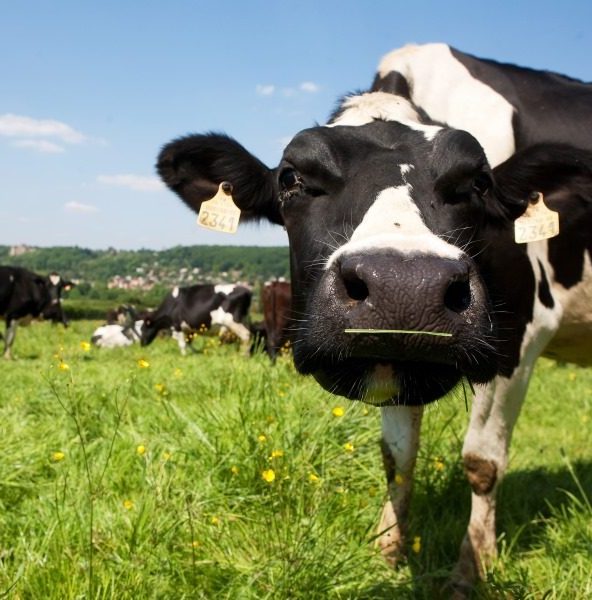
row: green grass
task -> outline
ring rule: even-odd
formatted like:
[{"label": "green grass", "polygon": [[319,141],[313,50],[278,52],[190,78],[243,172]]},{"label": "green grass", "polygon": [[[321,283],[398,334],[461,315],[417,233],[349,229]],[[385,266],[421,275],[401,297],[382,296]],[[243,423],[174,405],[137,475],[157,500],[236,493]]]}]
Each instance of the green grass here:
[{"label": "green grass", "polygon": [[[0,596],[23,599],[126,598],[365,598],[438,598],[456,558],[469,510],[469,491],[462,472],[460,450],[468,416],[462,399],[447,398],[428,409],[417,470],[410,537],[421,536],[421,551],[412,552],[396,572],[383,565],[373,542],[385,491],[379,448],[379,411],[328,395],[310,379],[299,376],[286,358],[273,367],[265,357],[243,358],[233,346],[219,346],[215,338],[197,341],[200,353],[181,358],[173,340],[158,340],[150,347],[84,351],[79,343],[89,339],[94,323],[80,320],[67,329],[39,323],[19,330],[14,348],[18,361],[0,363]],[[588,598],[592,596],[592,446],[592,372],[541,361],[515,435],[510,468],[499,494],[500,556],[485,585],[475,590],[475,598]],[[273,469],[276,479],[268,484],[261,472]],[[340,418],[332,414],[336,405],[346,409]],[[150,363],[145,369],[138,366],[140,358]]]}]

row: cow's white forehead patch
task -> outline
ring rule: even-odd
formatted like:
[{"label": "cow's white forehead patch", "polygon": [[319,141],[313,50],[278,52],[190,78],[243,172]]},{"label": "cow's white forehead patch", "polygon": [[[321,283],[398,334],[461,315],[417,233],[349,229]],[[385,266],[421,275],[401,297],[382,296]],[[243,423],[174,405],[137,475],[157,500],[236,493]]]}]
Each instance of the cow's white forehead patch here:
[{"label": "cow's white forehead patch", "polygon": [[425,225],[420,212],[410,195],[411,185],[402,185],[381,191],[348,241],[331,255],[327,261],[326,268],[330,267],[338,258],[345,254],[372,251],[379,249],[390,249],[407,254],[430,254],[447,258],[456,259],[461,257],[463,251],[438,237]]},{"label": "cow's white forehead patch", "polygon": [[175,286],[172,291],[171,294],[173,298],[177,298],[179,295],[179,287],[177,286]]},{"label": "cow's white forehead patch", "polygon": [[59,275],[55,274],[53,274],[49,276],[49,279],[52,285],[57,286],[59,283],[61,279]]},{"label": "cow's white forehead patch", "polygon": [[423,124],[416,110],[408,100],[402,97],[383,92],[371,92],[346,98],[342,104],[343,111],[329,126],[361,126],[379,120],[398,122],[414,130],[422,132],[427,140],[432,140],[442,128],[437,126]]}]

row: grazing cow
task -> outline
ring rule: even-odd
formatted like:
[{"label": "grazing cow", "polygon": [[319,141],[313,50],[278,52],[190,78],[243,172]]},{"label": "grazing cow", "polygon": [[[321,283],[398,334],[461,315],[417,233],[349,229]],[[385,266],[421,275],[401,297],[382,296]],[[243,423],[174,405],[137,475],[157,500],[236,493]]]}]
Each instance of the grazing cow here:
[{"label": "grazing cow", "polygon": [[[219,134],[193,135],[170,142],[159,155],[158,170],[165,183],[195,210],[215,193],[222,182],[229,182],[244,220],[265,218],[286,228],[290,243],[293,311],[299,321],[293,335],[294,359],[299,372],[312,374],[323,387],[335,393],[381,406],[384,461],[389,495],[381,520],[379,542],[386,559],[393,563],[402,549],[423,406],[443,396],[464,380],[477,385],[468,431],[463,448],[463,462],[472,491],[471,516],[454,577],[461,594],[496,556],[495,493],[507,466],[510,440],[537,356],[541,354],[589,366],[592,360],[592,85],[559,75],[478,59],[440,44],[406,47],[384,57],[370,92],[345,97],[327,124],[299,132],[285,148],[279,167],[269,169],[234,140]],[[553,233],[553,221],[542,203],[559,214],[559,235],[535,241],[536,235]],[[527,243],[516,243],[514,228],[526,235]]]},{"label": "grazing cow", "polygon": [[291,302],[291,288],[290,283],[282,279],[265,282],[261,292],[261,298],[265,332],[265,349],[274,362],[280,350],[288,340],[288,328],[290,316]]},{"label": "grazing cow", "polygon": [[186,354],[187,336],[204,328],[216,326],[230,330],[245,344],[250,340],[250,330],[243,324],[250,306],[252,295],[251,291],[245,287],[231,284],[219,285],[200,284],[187,287],[175,287],[165,298],[159,307],[152,313],[145,317],[141,331],[141,342],[143,346],[150,344],[161,330],[172,329],[174,337],[177,341],[182,354]]},{"label": "grazing cow", "polygon": [[4,358],[12,358],[11,348],[15,338],[17,325],[21,319],[41,317],[50,320],[55,323],[61,323],[67,328],[67,322],[61,304],[61,292],[70,290],[74,286],[73,282],[63,280],[55,271],[48,276],[42,276],[20,267],[0,266],[0,315],[5,318],[6,326]]}]

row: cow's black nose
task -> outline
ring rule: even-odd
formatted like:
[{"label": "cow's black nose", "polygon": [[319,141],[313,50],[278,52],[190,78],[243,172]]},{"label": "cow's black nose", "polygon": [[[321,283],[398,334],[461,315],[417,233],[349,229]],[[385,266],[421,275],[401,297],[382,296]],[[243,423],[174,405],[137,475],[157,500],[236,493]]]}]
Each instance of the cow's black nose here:
[{"label": "cow's black nose", "polygon": [[337,296],[346,312],[351,327],[378,328],[454,332],[456,321],[463,320],[481,291],[473,289],[476,284],[471,276],[471,267],[469,261],[424,254],[406,255],[386,251],[370,254],[343,255],[333,266]]}]

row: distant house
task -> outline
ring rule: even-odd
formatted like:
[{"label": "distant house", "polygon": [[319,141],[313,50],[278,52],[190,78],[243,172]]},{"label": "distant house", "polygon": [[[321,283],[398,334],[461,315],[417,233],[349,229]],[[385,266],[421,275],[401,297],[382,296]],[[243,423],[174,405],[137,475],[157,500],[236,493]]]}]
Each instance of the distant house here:
[{"label": "distant house", "polygon": [[11,246],[9,250],[9,257],[16,257],[35,251],[35,247],[30,246],[23,244]]}]

